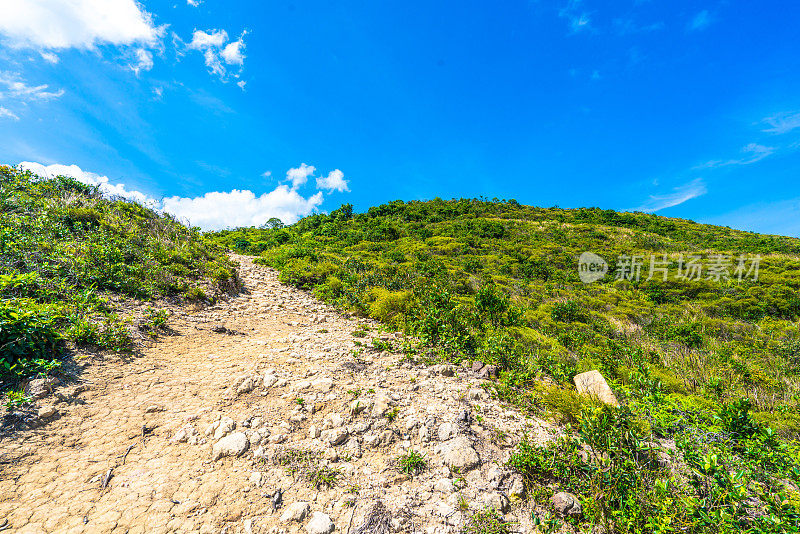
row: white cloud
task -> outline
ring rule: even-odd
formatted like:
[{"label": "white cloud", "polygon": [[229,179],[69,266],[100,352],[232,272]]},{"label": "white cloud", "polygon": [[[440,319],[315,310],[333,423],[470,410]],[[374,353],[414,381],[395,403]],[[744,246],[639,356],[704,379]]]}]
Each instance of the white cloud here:
[{"label": "white cloud", "polygon": [[738,159],[722,160],[712,160],[697,166],[693,169],[717,168],[733,165],[748,165],[759,161],[773,154],[777,150],[773,147],[769,147],[755,143],[751,143],[742,148],[742,152],[746,155]]},{"label": "white cloud", "polygon": [[87,185],[98,186],[101,192],[109,196],[118,196],[144,204],[153,207],[158,203],[144,193],[134,190],[127,190],[124,184],[119,183],[115,184],[111,183],[108,177],[85,171],[76,165],[69,165],[55,164],[46,166],[39,163],[31,162],[21,162],[19,167],[44,177],[53,177],[62,175],[71,177]]},{"label": "white cloud", "polygon": [[209,48],[221,48],[228,39],[227,31],[223,30],[211,30],[211,34],[201,30],[195,30],[193,33],[192,40],[188,46],[189,48],[197,50],[205,50]]},{"label": "white cloud", "polygon": [[201,1],[202,0],[187,0],[187,4],[193,7],[197,7],[200,5]]},{"label": "white cloud", "polygon": [[160,100],[162,98],[163,94],[163,87],[154,87],[152,91],[153,91],[154,97],[156,100]]},{"label": "white cloud", "polygon": [[667,208],[676,206],[694,198],[704,195],[707,191],[706,187],[701,178],[698,178],[690,182],[681,186],[674,188],[672,193],[661,195],[651,195],[646,203],[636,209],[639,211],[650,212],[656,212]]},{"label": "white cloud", "polygon": [[330,193],[334,191],[343,192],[349,191],[348,182],[344,179],[344,175],[342,171],[337,169],[328,173],[327,177],[318,177],[316,180],[317,188],[326,190]]},{"label": "white cloud", "polygon": [[[212,74],[219,76],[222,81],[228,81],[228,72],[225,65],[238,65],[238,72],[231,75],[237,79],[243,67],[245,57],[243,53],[245,46],[243,39],[247,32],[243,32],[237,40],[229,42],[227,31],[214,29],[209,31],[195,30],[188,48],[202,52],[207,66]],[[244,83],[237,83],[240,88],[244,89]]]},{"label": "white cloud", "polygon": [[8,109],[4,107],[0,106],[0,119],[7,118],[12,119],[10,120],[18,121],[19,117],[14,113]]},{"label": "white cloud", "polygon": [[779,134],[787,133],[795,129],[800,128],[800,111],[793,112],[785,112],[763,119],[762,121],[771,127],[763,130],[763,131],[768,133]]},{"label": "white cloud", "polygon": [[[324,199],[323,191],[319,191],[306,198],[287,184],[278,185],[271,191],[258,195],[249,190],[234,190],[227,192],[209,192],[197,197],[172,196],[159,201],[139,191],[127,189],[124,184],[112,183],[108,177],[85,171],[76,165],[55,164],[46,166],[40,163],[23,162],[18,165],[41,176],[53,177],[59,175],[70,176],[85,184],[98,186],[101,192],[110,196],[118,196],[139,202],[161,212],[169,213],[205,230],[214,230],[228,227],[259,226],[275,216],[288,225],[318,210]],[[304,182],[315,171],[314,167],[303,164],[299,168],[289,170],[287,177],[294,171],[295,178]],[[336,185],[346,185],[340,170],[330,172],[328,178]],[[272,174],[268,171],[262,175],[267,177]]]},{"label": "white cloud", "polygon": [[290,169],[286,174],[287,179],[291,181],[293,191],[307,182],[309,176],[312,176],[316,170],[315,166],[310,166],[302,162],[299,167]]},{"label": "white cloud", "polygon": [[0,98],[9,97],[21,100],[26,102],[32,100],[47,100],[61,97],[64,93],[63,89],[54,92],[47,89],[50,87],[46,84],[35,86],[30,86],[17,74],[5,72],[0,72],[0,84],[6,87],[5,91],[0,92]]},{"label": "white cloud", "polygon": [[711,22],[711,18],[707,10],[702,10],[693,17],[688,26],[688,30],[701,30],[707,27]]},{"label": "white cloud", "polygon": [[57,64],[59,61],[59,57],[54,53],[50,52],[46,52],[42,51],[44,52],[40,52],[41,57],[46,61],[52,64]]},{"label": "white cloud", "polygon": [[60,49],[71,48],[92,49],[101,44],[124,45],[154,45],[163,34],[165,26],[158,27],[154,25],[151,15],[142,9],[139,3],[134,0],[27,0],[0,2],[0,32],[8,45],[15,48]]},{"label": "white cloud", "polygon": [[319,192],[306,198],[284,184],[267,193],[257,196],[252,191],[235,189],[229,192],[209,192],[202,196],[193,198],[169,197],[163,200],[161,209],[206,230],[214,230],[228,227],[251,226],[259,226],[275,216],[288,225],[315,211],[323,203],[323,194]]},{"label": "white cloud", "polygon": [[241,80],[236,83],[236,85],[244,92],[247,81]]},{"label": "white cloud", "polygon": [[227,44],[220,54],[227,64],[243,65],[244,59],[243,51],[244,47],[243,39],[244,33],[239,39],[228,44]]},{"label": "white cloud", "polygon": [[563,18],[567,19],[570,27],[571,33],[578,33],[582,31],[591,29],[591,21],[589,13],[583,10],[581,3],[581,0],[571,0],[566,6],[559,10],[559,16]]},{"label": "white cloud", "polygon": [[141,71],[148,71],[152,69],[154,65],[152,53],[145,49],[140,48],[135,51],[137,63],[131,66],[131,68],[137,76],[138,76]]},{"label": "white cloud", "polygon": [[271,171],[266,171],[262,173],[262,177],[267,178],[271,177],[272,173]]}]

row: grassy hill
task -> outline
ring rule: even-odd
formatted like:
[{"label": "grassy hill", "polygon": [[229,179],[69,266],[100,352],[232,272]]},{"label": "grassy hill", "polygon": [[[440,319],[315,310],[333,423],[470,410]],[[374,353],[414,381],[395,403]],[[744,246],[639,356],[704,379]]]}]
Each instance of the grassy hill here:
[{"label": "grassy hill", "polygon": [[146,324],[155,329],[166,321],[166,311],[153,307],[162,298],[197,300],[212,299],[217,292],[235,289],[238,283],[234,267],[227,258],[223,248],[208,241],[199,232],[135,203],[103,197],[97,189],[65,177],[46,179],[10,167],[0,166],[0,391],[13,387],[21,380],[57,368],[67,347],[85,345],[101,349],[126,350],[132,345],[132,319],[119,312],[124,302],[132,300],[153,306],[143,306]]},{"label": "grassy hill", "polygon": [[[800,239],[763,235],[646,214],[593,209],[534,208],[513,201],[438,200],[427,202],[392,202],[355,215],[348,204],[328,215],[312,215],[287,228],[275,220],[266,228],[218,232],[214,239],[236,251],[260,256],[258,261],[281,270],[281,280],[312,291],[322,299],[415,335],[422,343],[404,348],[411,358],[428,361],[482,360],[502,370],[492,392],[527,411],[567,425],[563,436],[546,447],[524,442],[510,463],[525,475],[530,497],[543,500],[554,485],[579,495],[586,513],[575,525],[602,525],[610,532],[797,532],[800,476],[798,393],[800,373]],[[571,379],[579,372],[600,369],[623,404],[620,409],[601,406],[577,395]],[[609,275],[586,285],[578,277],[578,258],[582,252],[594,252],[609,262]],[[638,280],[628,261],[638,255],[643,265]],[[648,280],[651,255],[660,269]],[[696,276],[684,277],[692,255]],[[671,455],[672,462],[653,461],[660,454]]]}]

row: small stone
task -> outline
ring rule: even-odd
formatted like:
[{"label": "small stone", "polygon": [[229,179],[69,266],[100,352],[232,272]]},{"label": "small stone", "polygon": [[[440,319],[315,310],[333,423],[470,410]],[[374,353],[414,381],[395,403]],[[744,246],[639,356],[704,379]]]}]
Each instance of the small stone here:
[{"label": "small stone", "polygon": [[34,399],[41,399],[47,396],[59,382],[55,377],[48,377],[44,378],[32,379],[24,389],[24,393]]},{"label": "small stone", "polygon": [[244,380],[240,379],[241,381],[236,388],[235,392],[237,396],[251,392],[252,392],[255,387],[255,382],[252,377],[244,377]]},{"label": "small stone", "polygon": [[485,365],[483,362],[475,360],[472,364],[471,369],[473,373],[477,373],[481,371]]},{"label": "small stone", "polygon": [[335,526],[330,517],[326,514],[319,512],[314,512],[309,522],[306,526],[306,531],[310,534],[330,534],[335,530]]},{"label": "small stone", "polygon": [[454,492],[455,488],[454,484],[452,480],[447,478],[442,478],[435,483],[433,487],[434,490],[443,493],[449,494]]},{"label": "small stone", "polygon": [[249,445],[248,437],[242,432],[237,432],[227,436],[215,443],[212,449],[212,459],[215,461],[223,457],[233,456],[238,457],[246,451]]},{"label": "small stone", "polygon": [[582,515],[582,505],[576,496],[567,492],[558,492],[552,498],[552,503],[556,512],[564,516],[578,517]]},{"label": "small stone", "polygon": [[484,499],[485,507],[494,509],[495,511],[500,512],[504,514],[509,511],[510,507],[510,502],[507,496],[500,492],[490,493],[491,494],[486,495]]},{"label": "small stone", "polygon": [[280,521],[286,523],[303,521],[307,516],[310,510],[310,506],[308,502],[299,501],[293,503],[286,508],[280,517]]},{"label": "small stone", "polygon": [[341,444],[345,442],[348,437],[348,432],[346,428],[342,427],[334,429],[325,432],[323,439],[328,442],[332,446],[336,446]]},{"label": "small stone", "polygon": [[55,407],[50,405],[46,405],[39,408],[38,413],[38,417],[41,419],[46,419],[50,418],[54,416],[58,413]]},{"label": "small stone", "polygon": [[437,433],[439,441],[446,441],[457,435],[458,431],[458,427],[454,424],[449,422],[445,422],[440,425]]},{"label": "small stone", "polygon": [[263,378],[263,384],[265,389],[268,389],[275,385],[278,381],[278,379],[275,375],[265,374]]},{"label": "small stone", "polygon": [[485,400],[488,396],[485,390],[481,388],[472,388],[467,391],[467,399],[469,400],[478,401]]},{"label": "small stone", "polygon": [[191,423],[187,423],[182,426],[170,440],[173,443],[188,442],[191,438],[195,437],[199,437],[199,433],[195,427]]},{"label": "small stone", "polygon": [[594,397],[607,404],[618,407],[619,404],[613,392],[599,371],[593,370],[579,374],[574,377],[574,381],[578,393]]},{"label": "small stone", "polygon": [[509,497],[513,500],[521,500],[525,498],[525,488],[523,479],[520,475],[515,475],[512,480],[511,485],[509,492]]},{"label": "small stone", "polygon": [[456,469],[462,472],[468,471],[477,467],[480,465],[480,458],[469,440],[463,436],[459,436],[446,442],[439,446],[445,465],[452,469]]},{"label": "small stone", "polygon": [[145,413],[147,414],[159,412],[164,411],[164,407],[160,405],[152,404],[154,405],[150,405],[145,408]]},{"label": "small stone", "polygon": [[498,374],[498,370],[497,366],[493,365],[487,365],[481,369],[477,374],[478,378],[487,380],[490,379],[497,378]]},{"label": "small stone", "polygon": [[222,416],[214,430],[213,439],[218,440],[229,434],[231,432],[236,428],[236,422],[231,418],[227,416]]},{"label": "small stone", "polygon": [[319,437],[321,433],[319,429],[315,425],[311,425],[309,428],[309,436],[311,439],[315,439]]}]

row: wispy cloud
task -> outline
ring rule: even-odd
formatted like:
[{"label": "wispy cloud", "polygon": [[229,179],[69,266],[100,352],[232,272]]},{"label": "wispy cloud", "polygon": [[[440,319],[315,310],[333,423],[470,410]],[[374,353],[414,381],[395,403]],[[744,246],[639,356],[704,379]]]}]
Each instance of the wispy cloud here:
[{"label": "wispy cloud", "polygon": [[702,30],[709,26],[712,21],[710,14],[707,10],[702,10],[693,17],[687,26],[688,30],[695,31]]},{"label": "wispy cloud", "polygon": [[774,134],[784,134],[800,127],[800,111],[795,111],[793,112],[785,112],[777,114],[773,116],[764,118],[762,122],[770,126],[769,127],[761,131]]},{"label": "wispy cloud", "polygon": [[15,113],[4,107],[0,106],[0,119],[2,119],[7,118],[18,122],[19,118]]},{"label": "wispy cloud", "polygon": [[0,91],[0,99],[5,98],[13,98],[25,102],[33,100],[48,100],[61,97],[64,93],[63,88],[56,91],[49,91],[49,85],[45,84],[35,86],[29,85],[19,74],[6,72],[0,72],[0,86],[5,86],[5,90]]},{"label": "wispy cloud", "polygon": [[701,178],[696,178],[690,182],[674,188],[671,193],[660,195],[650,195],[649,199],[637,209],[637,211],[650,212],[656,212],[668,208],[676,206],[707,193],[707,189]]},{"label": "wispy cloud", "polygon": [[757,143],[751,143],[742,148],[743,157],[726,160],[711,160],[695,167],[694,170],[701,169],[715,168],[735,165],[747,165],[755,163],[775,153],[777,149],[774,147],[765,146]]},{"label": "wispy cloud", "polygon": [[570,33],[574,34],[591,29],[591,21],[590,14],[584,9],[580,0],[571,0],[566,6],[559,10],[559,16],[567,20],[570,28]]}]

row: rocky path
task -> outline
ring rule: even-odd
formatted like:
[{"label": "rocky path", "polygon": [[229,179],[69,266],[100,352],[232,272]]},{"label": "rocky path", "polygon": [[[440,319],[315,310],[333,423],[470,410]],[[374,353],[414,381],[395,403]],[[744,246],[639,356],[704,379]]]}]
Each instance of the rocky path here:
[{"label": "rocky path", "polygon": [[[530,531],[530,510],[520,497],[521,479],[501,467],[524,432],[542,440],[548,435],[545,426],[493,401],[485,389],[491,385],[469,367],[411,365],[397,350],[399,334],[381,332],[376,323],[346,318],[306,293],[280,284],[275,271],[254,265],[247,257],[238,257],[246,293],[200,312],[175,314],[170,323],[176,332],[133,358],[88,363],[78,382],[57,386],[39,401],[41,426],[0,436],[0,532],[306,532],[313,534],[398,531],[435,533],[458,532],[471,513],[488,505],[503,511],[519,531]],[[402,472],[397,459],[411,451],[423,455],[425,467],[412,477]],[[366,337],[355,337],[352,332],[367,329]],[[386,344],[375,350],[372,338]]]}]

